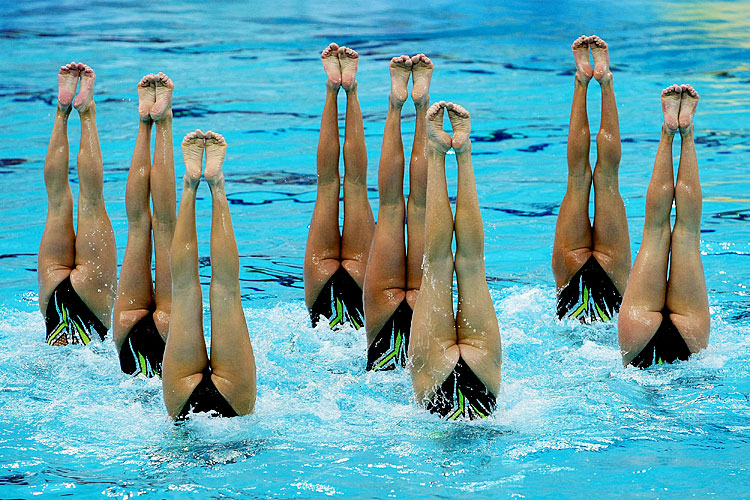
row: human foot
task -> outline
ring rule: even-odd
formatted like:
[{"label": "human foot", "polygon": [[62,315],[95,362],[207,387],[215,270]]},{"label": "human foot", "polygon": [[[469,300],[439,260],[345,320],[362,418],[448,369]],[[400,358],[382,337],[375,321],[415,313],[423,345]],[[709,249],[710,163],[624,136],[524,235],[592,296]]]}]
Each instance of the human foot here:
[{"label": "human foot", "polygon": [[325,72],[328,78],[326,85],[333,90],[338,90],[341,85],[341,70],[338,53],[339,47],[336,43],[331,43],[327,48],[322,51],[321,58]]},{"label": "human foot", "polygon": [[397,107],[401,107],[408,97],[408,91],[407,87],[408,81],[412,73],[412,59],[406,55],[393,57],[389,65],[389,69],[391,77],[391,91],[389,97],[390,102]]},{"label": "human foot", "polygon": [[457,154],[466,151],[471,145],[469,134],[470,134],[470,114],[466,109],[459,105],[449,102],[446,106],[453,131],[452,141],[451,144],[454,150]]},{"label": "human foot", "polygon": [[338,47],[338,57],[341,70],[341,86],[348,92],[356,87],[356,80],[355,76],[358,69],[358,63],[359,55],[355,50],[345,47]]},{"label": "human foot", "polygon": [[593,73],[593,77],[601,84],[610,82],[612,75],[610,71],[608,47],[607,43],[598,36],[594,35],[587,38],[587,41],[595,64]]},{"label": "human foot", "polygon": [[73,62],[60,67],[60,70],[58,74],[58,103],[57,105],[59,110],[65,112],[69,110],[74,97],[77,86],[78,85],[79,75],[78,65]]},{"label": "human foot", "polygon": [[681,96],[678,121],[681,134],[684,133],[692,129],[692,125],[693,117],[697,108],[699,97],[699,95],[691,85],[687,84],[683,84],[681,87]]},{"label": "human foot", "polygon": [[411,96],[416,107],[423,107],[429,105],[429,89],[434,66],[433,62],[424,54],[419,54],[411,58],[412,66],[412,72],[413,86]]},{"label": "human foot", "polygon": [[80,77],[80,90],[73,103],[73,105],[79,113],[87,112],[93,103],[94,90],[93,89],[96,76],[92,68],[82,63],[78,63],[77,67]]},{"label": "human foot", "polygon": [[588,40],[589,36],[583,35],[574,41],[571,47],[573,51],[576,68],[576,72],[575,76],[577,81],[581,82],[582,84],[587,85],[592,77],[593,77],[594,71],[590,63]]},{"label": "human foot", "polygon": [[428,110],[426,114],[428,142],[430,148],[435,151],[444,154],[452,147],[452,140],[449,134],[443,130],[443,123],[444,113],[447,105],[445,101],[441,101],[433,104]]},{"label": "human foot", "polygon": [[213,186],[224,180],[222,169],[227,147],[227,143],[222,135],[208,130],[205,134],[206,166],[204,174],[209,186]]},{"label": "human foot", "polygon": [[155,90],[155,83],[154,81],[155,75],[149,74],[144,76],[137,86],[137,91],[139,100],[138,113],[141,121],[148,122],[152,121],[150,113],[156,99]]},{"label": "human foot", "polygon": [[673,85],[662,90],[661,98],[662,108],[664,116],[664,125],[667,131],[671,134],[675,133],[679,125],[678,119],[680,108],[682,88],[678,85]]},{"label": "human foot", "polygon": [[174,84],[170,78],[165,74],[161,72],[154,77],[155,89],[155,101],[150,112],[151,119],[156,122],[171,116],[172,104],[172,95],[174,87]]},{"label": "human foot", "polygon": [[186,172],[184,178],[185,182],[194,187],[199,183],[202,171],[202,166],[205,143],[205,135],[199,128],[195,131],[187,134],[182,141],[182,151]]}]

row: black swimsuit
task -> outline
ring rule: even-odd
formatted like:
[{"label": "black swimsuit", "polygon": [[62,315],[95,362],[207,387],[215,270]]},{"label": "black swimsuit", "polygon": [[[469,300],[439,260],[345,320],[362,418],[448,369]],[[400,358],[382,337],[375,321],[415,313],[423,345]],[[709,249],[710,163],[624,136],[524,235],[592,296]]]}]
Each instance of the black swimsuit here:
[{"label": "black swimsuit", "polygon": [[687,360],[691,354],[691,352],[681,335],[670,319],[667,311],[662,311],[663,319],[658,329],[652,338],[643,350],[629,363],[633,366],[640,368],[646,368],[655,364],[672,363],[678,360]]},{"label": "black swimsuit", "polygon": [[558,318],[569,317],[577,318],[582,322],[600,321],[605,322],[611,321],[613,314],[619,310],[622,301],[622,297],[610,278],[595,258],[591,256],[587,261],[576,273],[567,285],[558,291],[557,298],[557,312]]},{"label": "black swimsuit", "polygon": [[362,291],[352,277],[343,267],[339,267],[326,284],[315,301],[310,311],[313,328],[317,325],[322,315],[328,320],[329,327],[333,328],[349,321],[357,329],[362,328],[364,321]]},{"label": "black swimsuit", "polygon": [[211,379],[211,372],[208,367],[203,373],[203,378],[193,391],[191,395],[176,418],[176,420],[186,420],[190,413],[201,413],[206,412],[211,414],[211,416],[226,417],[235,417],[239,415],[236,412],[218,390]]},{"label": "black swimsuit", "polygon": [[50,299],[45,313],[46,333],[46,342],[50,345],[87,344],[97,337],[103,341],[107,333],[107,329],[98,317],[87,306],[73,288],[69,276],[55,288]]},{"label": "black swimsuit", "polygon": [[393,370],[397,367],[404,367],[406,363],[413,310],[404,299],[377,335],[367,351],[367,363],[366,370],[371,371]]},{"label": "black swimsuit", "polygon": [[458,361],[451,373],[438,389],[431,399],[425,405],[426,409],[448,420],[472,420],[486,417],[496,409],[496,398],[478,378],[460,356]]},{"label": "black swimsuit", "polygon": [[162,364],[165,347],[165,343],[158,331],[153,319],[153,313],[149,312],[146,316],[133,326],[119,351],[120,366],[123,372],[130,375],[144,375],[149,378],[154,376],[161,377],[162,373]]}]

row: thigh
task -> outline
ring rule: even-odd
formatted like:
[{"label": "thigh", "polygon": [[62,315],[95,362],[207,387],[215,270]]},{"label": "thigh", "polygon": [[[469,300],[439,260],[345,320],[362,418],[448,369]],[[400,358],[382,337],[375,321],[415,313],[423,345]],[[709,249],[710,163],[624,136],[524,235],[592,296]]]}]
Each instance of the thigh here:
[{"label": "thigh", "polygon": [[47,218],[39,250],[38,257],[39,303],[42,314],[46,313],[48,303],[56,287],[69,276],[75,265],[75,233],[72,215],[72,194],[68,204],[63,204],[63,210],[57,211],[51,206]]}]

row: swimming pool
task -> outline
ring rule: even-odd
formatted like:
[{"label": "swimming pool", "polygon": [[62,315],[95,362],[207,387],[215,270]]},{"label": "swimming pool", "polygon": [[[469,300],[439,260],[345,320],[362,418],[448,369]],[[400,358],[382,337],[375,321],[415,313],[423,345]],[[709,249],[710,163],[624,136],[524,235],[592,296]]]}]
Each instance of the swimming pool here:
[{"label": "swimming pool", "polygon": [[[50,496],[304,498],[593,497],[697,497],[740,498],[750,496],[750,312],[750,196],[748,108],[750,6],[741,2],[628,2],[614,6],[577,0],[540,5],[515,1],[498,6],[437,1],[428,8],[395,2],[306,3],[186,5],[169,0],[134,9],[119,2],[97,2],[87,11],[81,2],[28,1],[5,9],[0,40],[7,67],[0,88],[1,261],[0,374],[0,497]],[[227,189],[239,245],[244,305],[258,364],[258,401],[255,415],[232,419],[197,418],[177,427],[166,418],[159,380],[130,379],[121,373],[112,343],[81,348],[47,348],[37,304],[36,256],[47,207],[41,172],[54,110],[58,65],[82,60],[96,69],[99,130],[104,154],[105,194],[122,261],[126,241],[125,182],[137,126],[135,84],[144,73],[163,70],[175,80],[175,143],[195,127],[223,132],[230,145],[225,166]],[[387,61],[393,54],[426,52],[436,63],[431,96],[461,103],[473,114],[474,163],[486,231],[487,269],[504,345],[503,386],[496,415],[482,422],[446,423],[414,406],[407,372],[366,373],[364,333],[310,328],[302,297],[302,258],[315,192],[314,159],[325,79],[317,54],[330,40],[356,47],[362,56],[358,78],[370,164],[371,201],[377,209],[376,174],[389,88]],[[621,367],[614,326],[556,322],[550,257],[556,214],[565,189],[565,150],[573,71],[570,43],[581,33],[600,35],[610,43],[623,139],[621,190],[627,207],[633,255],[640,244],[646,193],[661,122],[659,91],[670,83],[692,83],[702,95],[696,119],[696,139],[704,196],[702,249],[712,315],[710,347],[687,362],[643,371]],[[197,202],[201,256],[208,256],[209,193],[203,185]],[[598,125],[598,89],[592,84],[588,99],[592,129]],[[406,112],[403,131],[409,153],[414,114]],[[70,126],[71,160],[78,148],[76,116]],[[200,274],[205,285],[211,272],[205,259]],[[455,168],[449,168],[449,190],[455,191]]]}]

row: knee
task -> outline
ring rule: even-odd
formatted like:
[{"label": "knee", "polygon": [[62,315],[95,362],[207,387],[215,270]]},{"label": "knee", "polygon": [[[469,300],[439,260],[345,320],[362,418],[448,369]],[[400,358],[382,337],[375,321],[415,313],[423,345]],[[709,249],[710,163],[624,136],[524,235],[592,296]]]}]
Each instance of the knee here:
[{"label": "knee", "polygon": [[690,206],[687,208],[694,208],[698,206],[702,203],[702,192],[699,183],[690,184],[679,180],[675,186],[674,191],[675,201],[681,205],[686,203]]}]

